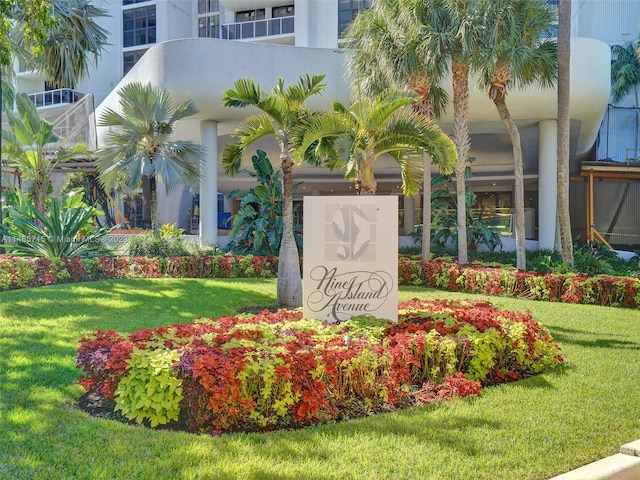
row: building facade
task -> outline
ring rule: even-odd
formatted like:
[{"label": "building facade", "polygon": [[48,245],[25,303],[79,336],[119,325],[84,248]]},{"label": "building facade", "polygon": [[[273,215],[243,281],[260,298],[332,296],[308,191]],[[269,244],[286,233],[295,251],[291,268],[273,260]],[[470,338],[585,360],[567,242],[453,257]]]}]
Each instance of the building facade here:
[{"label": "building facade", "polygon": [[[168,88],[176,99],[192,98],[201,112],[179,126],[178,136],[207,146],[208,157],[199,194],[199,233],[204,243],[220,243],[217,219],[219,210],[231,211],[235,207],[226,199],[219,203],[218,194],[252,186],[250,176],[225,177],[219,165],[222,151],[234,129],[249,111],[226,109],[221,104],[222,93],[239,77],[251,77],[267,90],[282,76],[286,82],[296,81],[302,73],[326,74],[327,89],[310,104],[317,108],[329,109],[333,100],[349,102],[340,37],[349,23],[365,4],[365,0],[113,0],[106,2],[111,14],[104,25],[111,34],[109,47],[88,79],[77,85],[79,94],[92,94],[97,118],[106,107],[118,109],[118,88],[134,80]],[[572,4],[571,119],[572,222],[576,233],[586,232],[592,212],[584,213],[589,181],[582,168],[583,162],[597,162],[602,141],[601,122],[610,100],[610,45],[639,38],[640,4],[634,0],[574,0]],[[524,157],[528,239],[530,247],[553,248],[556,241],[556,90],[529,89],[510,92],[508,103],[521,132]],[[473,88],[470,107],[471,156],[475,158],[471,183],[480,204],[489,209],[512,208],[513,162],[509,137],[486,93]],[[305,195],[332,195],[353,193],[352,186],[337,172],[303,166],[294,169],[295,180],[304,182],[297,192],[299,201]],[[406,220],[398,230],[405,234],[412,230],[415,209],[420,207],[420,199],[401,198],[399,171],[392,161],[377,163],[378,194],[397,195]],[[160,200],[161,222],[175,221],[184,226],[193,207],[191,194],[187,191]],[[31,71],[19,75],[19,90],[34,94],[44,91],[44,83]],[[617,222],[629,224],[630,232],[638,232],[640,222],[619,213]],[[255,146],[268,152],[275,165],[278,157],[275,145],[265,142]],[[438,122],[445,131],[452,131],[452,108]],[[102,146],[106,132],[98,127],[96,141]],[[636,181],[627,197],[638,189]]]}]

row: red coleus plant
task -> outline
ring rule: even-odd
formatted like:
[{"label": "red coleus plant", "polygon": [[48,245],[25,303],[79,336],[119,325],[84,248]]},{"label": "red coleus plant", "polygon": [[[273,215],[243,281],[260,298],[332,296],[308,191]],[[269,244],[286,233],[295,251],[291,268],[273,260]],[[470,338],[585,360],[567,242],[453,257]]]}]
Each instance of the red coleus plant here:
[{"label": "red coleus plant", "polygon": [[479,395],[481,388],[481,382],[467,379],[462,372],[458,372],[455,376],[446,377],[441,384],[435,384],[431,382],[427,382],[422,385],[422,388],[413,394],[421,403],[429,403],[441,401],[450,401],[457,397],[463,398],[469,396],[475,396]]},{"label": "red coleus plant", "polygon": [[[416,299],[399,304],[399,324],[378,320],[383,336],[371,336],[356,324],[325,325],[318,321],[302,319],[301,311],[265,311],[253,316],[224,316],[218,319],[199,319],[193,322],[140,330],[126,337],[112,331],[98,331],[93,337],[81,339],[76,363],[83,372],[79,382],[87,392],[117,402],[122,401],[117,390],[120,380],[133,374],[129,360],[134,349],[145,350],[167,349],[179,352],[172,373],[181,390],[180,424],[186,430],[209,433],[264,430],[297,427],[384,410],[400,402],[427,401],[477,394],[481,384],[513,380],[552,367],[562,361],[559,350],[545,329],[532,319],[529,312],[500,311],[488,302],[426,301]],[[155,399],[142,399],[152,405]]]}]

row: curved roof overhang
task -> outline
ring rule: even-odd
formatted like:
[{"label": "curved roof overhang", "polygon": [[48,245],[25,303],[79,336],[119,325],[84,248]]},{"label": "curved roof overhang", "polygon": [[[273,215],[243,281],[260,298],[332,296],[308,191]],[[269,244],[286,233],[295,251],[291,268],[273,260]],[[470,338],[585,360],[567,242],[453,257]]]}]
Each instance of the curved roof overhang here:
[{"label": "curved roof overhang", "polygon": [[[232,87],[238,77],[251,77],[265,89],[270,89],[281,76],[287,84],[296,81],[303,73],[326,74],[326,87],[321,96],[311,97],[309,104],[314,109],[329,109],[333,100],[348,102],[349,90],[345,76],[344,57],[342,50],[197,38],[187,38],[159,43],[149,50],[96,110],[96,118],[108,107],[118,110],[118,89],[127,83],[137,81],[168,89],[176,100],[191,98],[199,106],[199,113],[182,123],[176,134],[182,138],[200,142],[200,120],[214,120],[218,122],[219,146],[220,151],[235,128],[251,111],[247,109],[229,109],[222,106],[223,91]],[[572,38],[571,63],[571,86],[572,150],[577,158],[586,155],[593,146],[610,95],[610,51],[608,45],[598,40],[586,38]],[[472,155],[478,157],[479,170],[495,175],[507,173],[512,167],[511,146],[504,127],[486,93],[475,88],[475,79],[471,79],[471,90],[469,126],[472,137]],[[537,126],[540,121],[557,118],[557,103],[555,89],[543,90],[532,87],[525,90],[516,89],[509,92],[507,100],[510,111],[520,130],[524,149],[530,149],[529,159],[525,155],[525,167],[529,164],[529,173],[537,172]],[[304,167],[299,169],[298,177],[310,176],[320,182],[336,181],[341,174],[322,169]],[[453,123],[453,110],[450,105],[445,114],[438,122],[445,131],[451,131]],[[388,172],[395,171],[395,165],[380,164],[382,178]],[[98,127],[98,143],[102,146],[105,140],[106,129]],[[274,149],[268,142],[260,148]],[[227,181],[220,168],[220,181]],[[451,84],[450,80],[444,81],[445,88]],[[278,158],[272,149],[272,158]]]}]

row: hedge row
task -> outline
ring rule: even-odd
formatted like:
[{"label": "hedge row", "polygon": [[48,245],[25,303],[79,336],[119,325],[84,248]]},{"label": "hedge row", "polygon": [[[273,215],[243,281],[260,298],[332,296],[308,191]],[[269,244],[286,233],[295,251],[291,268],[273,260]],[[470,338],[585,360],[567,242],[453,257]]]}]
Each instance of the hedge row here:
[{"label": "hedge row", "polygon": [[[628,308],[640,308],[640,279],[615,277],[607,275],[547,274],[520,271],[509,267],[490,267],[479,264],[460,265],[448,259],[438,259],[426,263],[408,256],[400,256],[398,273],[400,285],[425,286],[455,291],[580,304],[590,304]],[[220,255],[202,257],[194,256],[165,258],[129,257],[65,258],[52,260],[6,256],[0,256],[0,291],[62,283],[124,278],[157,278],[162,277],[185,278],[275,278],[277,273],[277,256],[246,256]]]},{"label": "hedge row", "polygon": [[399,284],[405,285],[425,286],[454,291],[512,297],[546,301],[619,307],[636,309],[640,307],[640,279],[605,275],[559,274],[554,273],[544,274],[522,271],[509,267],[490,267],[480,264],[459,265],[453,261],[443,259],[426,262],[402,256],[399,261]]},{"label": "hedge row", "polygon": [[162,277],[185,278],[274,278],[277,273],[277,256],[242,256],[226,255],[198,257],[194,256],[165,258],[127,257],[63,258],[59,259],[29,258],[0,255],[0,291],[41,286],[62,283],[70,283],[108,279],[133,278],[158,278]]}]

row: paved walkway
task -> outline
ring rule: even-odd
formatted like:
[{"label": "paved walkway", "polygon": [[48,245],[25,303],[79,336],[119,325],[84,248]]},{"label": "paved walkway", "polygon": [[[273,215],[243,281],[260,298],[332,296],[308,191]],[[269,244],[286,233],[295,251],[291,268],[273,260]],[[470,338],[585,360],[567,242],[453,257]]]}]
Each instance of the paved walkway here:
[{"label": "paved walkway", "polygon": [[640,480],[640,440],[635,441],[624,445],[620,448],[620,453],[607,457],[574,470],[549,479],[550,480]]}]

